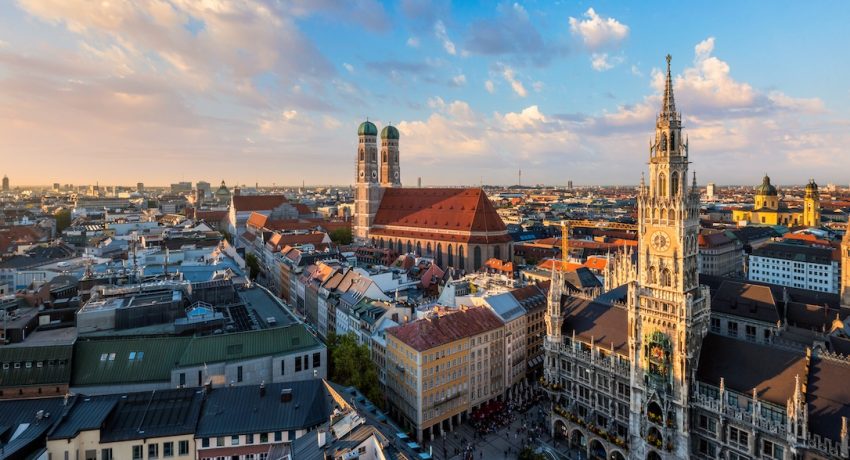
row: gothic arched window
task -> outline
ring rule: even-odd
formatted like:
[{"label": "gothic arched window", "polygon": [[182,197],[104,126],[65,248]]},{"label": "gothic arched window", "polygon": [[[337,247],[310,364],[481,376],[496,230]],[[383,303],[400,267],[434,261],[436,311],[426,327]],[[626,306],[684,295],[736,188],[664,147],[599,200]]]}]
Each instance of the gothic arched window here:
[{"label": "gothic arched window", "polygon": [[660,148],[662,152],[666,152],[667,150],[667,138],[666,133],[662,133],[661,137],[661,141]]},{"label": "gothic arched window", "polygon": [[647,282],[650,284],[655,284],[657,281],[656,271],[655,267],[650,267],[648,271]]},{"label": "gothic arched window", "polygon": [[430,242],[428,242],[426,248],[426,254],[427,256],[431,256],[432,254],[432,247]]},{"label": "gothic arched window", "polygon": [[364,161],[365,155],[365,154],[364,150],[360,150],[359,155],[359,161]]},{"label": "gothic arched window", "polygon": [[383,151],[382,156],[383,162],[386,163],[387,161],[387,152],[385,151]]},{"label": "gothic arched window", "polygon": [[407,252],[408,254],[413,252],[412,245],[410,240],[408,240],[407,243]]},{"label": "gothic arched window", "polygon": [[671,193],[674,197],[675,196],[679,194],[679,178],[678,173],[674,171],[671,175]]},{"label": "gothic arched window", "polygon": [[436,248],[436,262],[438,266],[442,267],[443,265],[443,259],[442,248],[440,243],[437,243]]},{"label": "gothic arched window", "polygon": [[481,266],[481,250],[480,246],[475,246],[474,249],[474,270],[478,270]]},{"label": "gothic arched window", "polygon": [[494,249],[494,258],[502,260],[501,259],[501,247],[499,246],[495,246]]},{"label": "gothic arched window", "polygon": [[660,218],[662,220],[666,220],[667,218],[667,211],[666,209],[662,209],[661,211]]},{"label": "gothic arched window", "polygon": [[453,249],[451,244],[449,244],[447,248],[447,265],[449,266],[453,266],[454,262]]},{"label": "gothic arched window", "polygon": [[417,242],[416,245],[416,255],[418,256],[422,254],[422,251],[421,242]]},{"label": "gothic arched window", "polygon": [[460,245],[458,247],[458,267],[465,270],[465,264],[464,247]]},{"label": "gothic arched window", "polygon": [[672,285],[672,277],[670,271],[670,270],[665,268],[661,273],[661,283],[659,283],[663,286],[668,287]]},{"label": "gothic arched window", "polygon": [[659,196],[663,197],[667,195],[666,188],[667,183],[666,182],[666,177],[664,173],[663,172],[659,174],[658,179],[658,196]]}]

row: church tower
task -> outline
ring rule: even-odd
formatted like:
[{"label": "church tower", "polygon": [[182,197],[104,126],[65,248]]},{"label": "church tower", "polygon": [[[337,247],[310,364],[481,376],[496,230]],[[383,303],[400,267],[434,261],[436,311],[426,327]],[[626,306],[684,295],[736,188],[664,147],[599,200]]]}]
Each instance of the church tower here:
[{"label": "church tower", "polygon": [[385,126],[381,132],[380,173],[380,182],[382,187],[401,187],[400,176],[399,149],[399,131],[393,126]]},{"label": "church tower", "polygon": [[682,137],[681,114],[676,111],[670,67],[671,58],[668,54],[666,80],[661,111],[657,117],[655,138],[650,142],[649,185],[642,184],[637,198],[639,235],[638,254],[638,279],[629,285],[628,304],[629,349],[631,364],[630,444],[634,458],[689,458],[689,422],[688,399],[690,388],[695,380],[695,371],[702,340],[708,330],[710,312],[707,288],[699,286],[697,262],[699,221],[699,192],[694,175],[693,185],[688,185],[688,141]]},{"label": "church tower", "polygon": [[841,243],[841,285],[840,289],[841,297],[841,305],[846,306],[850,306],[850,224],[849,222]]},{"label": "church tower", "polygon": [[804,206],[802,220],[802,225],[810,227],[820,227],[820,198],[818,186],[812,178],[805,187]]},{"label": "church tower", "polygon": [[378,133],[376,126],[367,120],[359,125],[358,132],[358,144],[355,181],[356,185],[353,233],[354,239],[364,244],[368,240],[370,228],[381,199],[381,189],[379,185],[379,179],[378,154],[376,141]]}]

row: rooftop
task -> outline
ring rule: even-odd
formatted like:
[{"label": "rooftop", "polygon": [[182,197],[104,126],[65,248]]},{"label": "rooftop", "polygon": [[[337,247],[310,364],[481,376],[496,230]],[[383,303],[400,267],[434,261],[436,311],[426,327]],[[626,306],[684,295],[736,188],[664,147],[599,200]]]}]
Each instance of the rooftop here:
[{"label": "rooftop", "polygon": [[480,334],[487,331],[503,326],[502,320],[488,308],[470,308],[445,315],[417,320],[403,325],[387,329],[387,334],[392,335],[402,342],[420,352],[465,338]]}]

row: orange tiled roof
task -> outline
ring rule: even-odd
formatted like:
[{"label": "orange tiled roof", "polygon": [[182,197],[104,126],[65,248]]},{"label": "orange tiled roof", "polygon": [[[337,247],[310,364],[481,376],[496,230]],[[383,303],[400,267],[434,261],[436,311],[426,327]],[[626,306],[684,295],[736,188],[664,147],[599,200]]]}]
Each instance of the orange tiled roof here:
[{"label": "orange tiled roof", "polygon": [[261,229],[265,227],[268,217],[260,213],[252,212],[247,221],[245,226],[249,226]]},{"label": "orange tiled roof", "polygon": [[232,197],[234,208],[238,211],[248,211],[271,210],[289,201],[282,195],[241,195]]},{"label": "orange tiled roof", "polygon": [[[542,270],[551,271],[554,265],[557,270],[562,271],[562,261],[557,259],[546,259],[538,264],[537,268]],[[570,262],[567,262],[566,270],[563,271],[569,272],[574,271],[583,266],[582,264]]]},{"label": "orange tiled roof", "polygon": [[508,261],[503,261],[499,259],[495,258],[490,258],[485,262],[485,266],[493,270],[505,272],[512,273],[514,268],[512,262]]},{"label": "orange tiled roof", "polygon": [[583,265],[584,266],[589,269],[594,270],[600,271],[604,270],[607,266],[608,261],[607,258],[599,257],[589,257]]},{"label": "orange tiled roof", "polygon": [[380,228],[392,226],[418,228],[424,233],[441,235],[441,230],[457,231],[507,235],[507,230],[502,220],[481,188],[460,189],[446,188],[387,188],[373,222],[373,226],[379,231],[387,229]]}]

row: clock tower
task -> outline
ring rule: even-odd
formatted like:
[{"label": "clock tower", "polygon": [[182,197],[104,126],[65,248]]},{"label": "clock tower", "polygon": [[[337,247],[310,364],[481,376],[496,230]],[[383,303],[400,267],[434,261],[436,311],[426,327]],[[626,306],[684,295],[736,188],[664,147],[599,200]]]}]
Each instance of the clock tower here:
[{"label": "clock tower", "polygon": [[676,111],[670,67],[671,58],[668,54],[666,80],[661,110],[657,117],[655,135],[649,146],[649,185],[642,178],[637,200],[639,241],[638,250],[638,279],[629,285],[628,304],[629,349],[631,361],[630,447],[636,458],[689,458],[689,443],[688,396],[693,383],[701,342],[708,330],[709,318],[708,289],[699,285],[697,263],[699,222],[699,193],[694,175],[693,184],[688,184],[688,141],[682,137],[681,114]]}]

